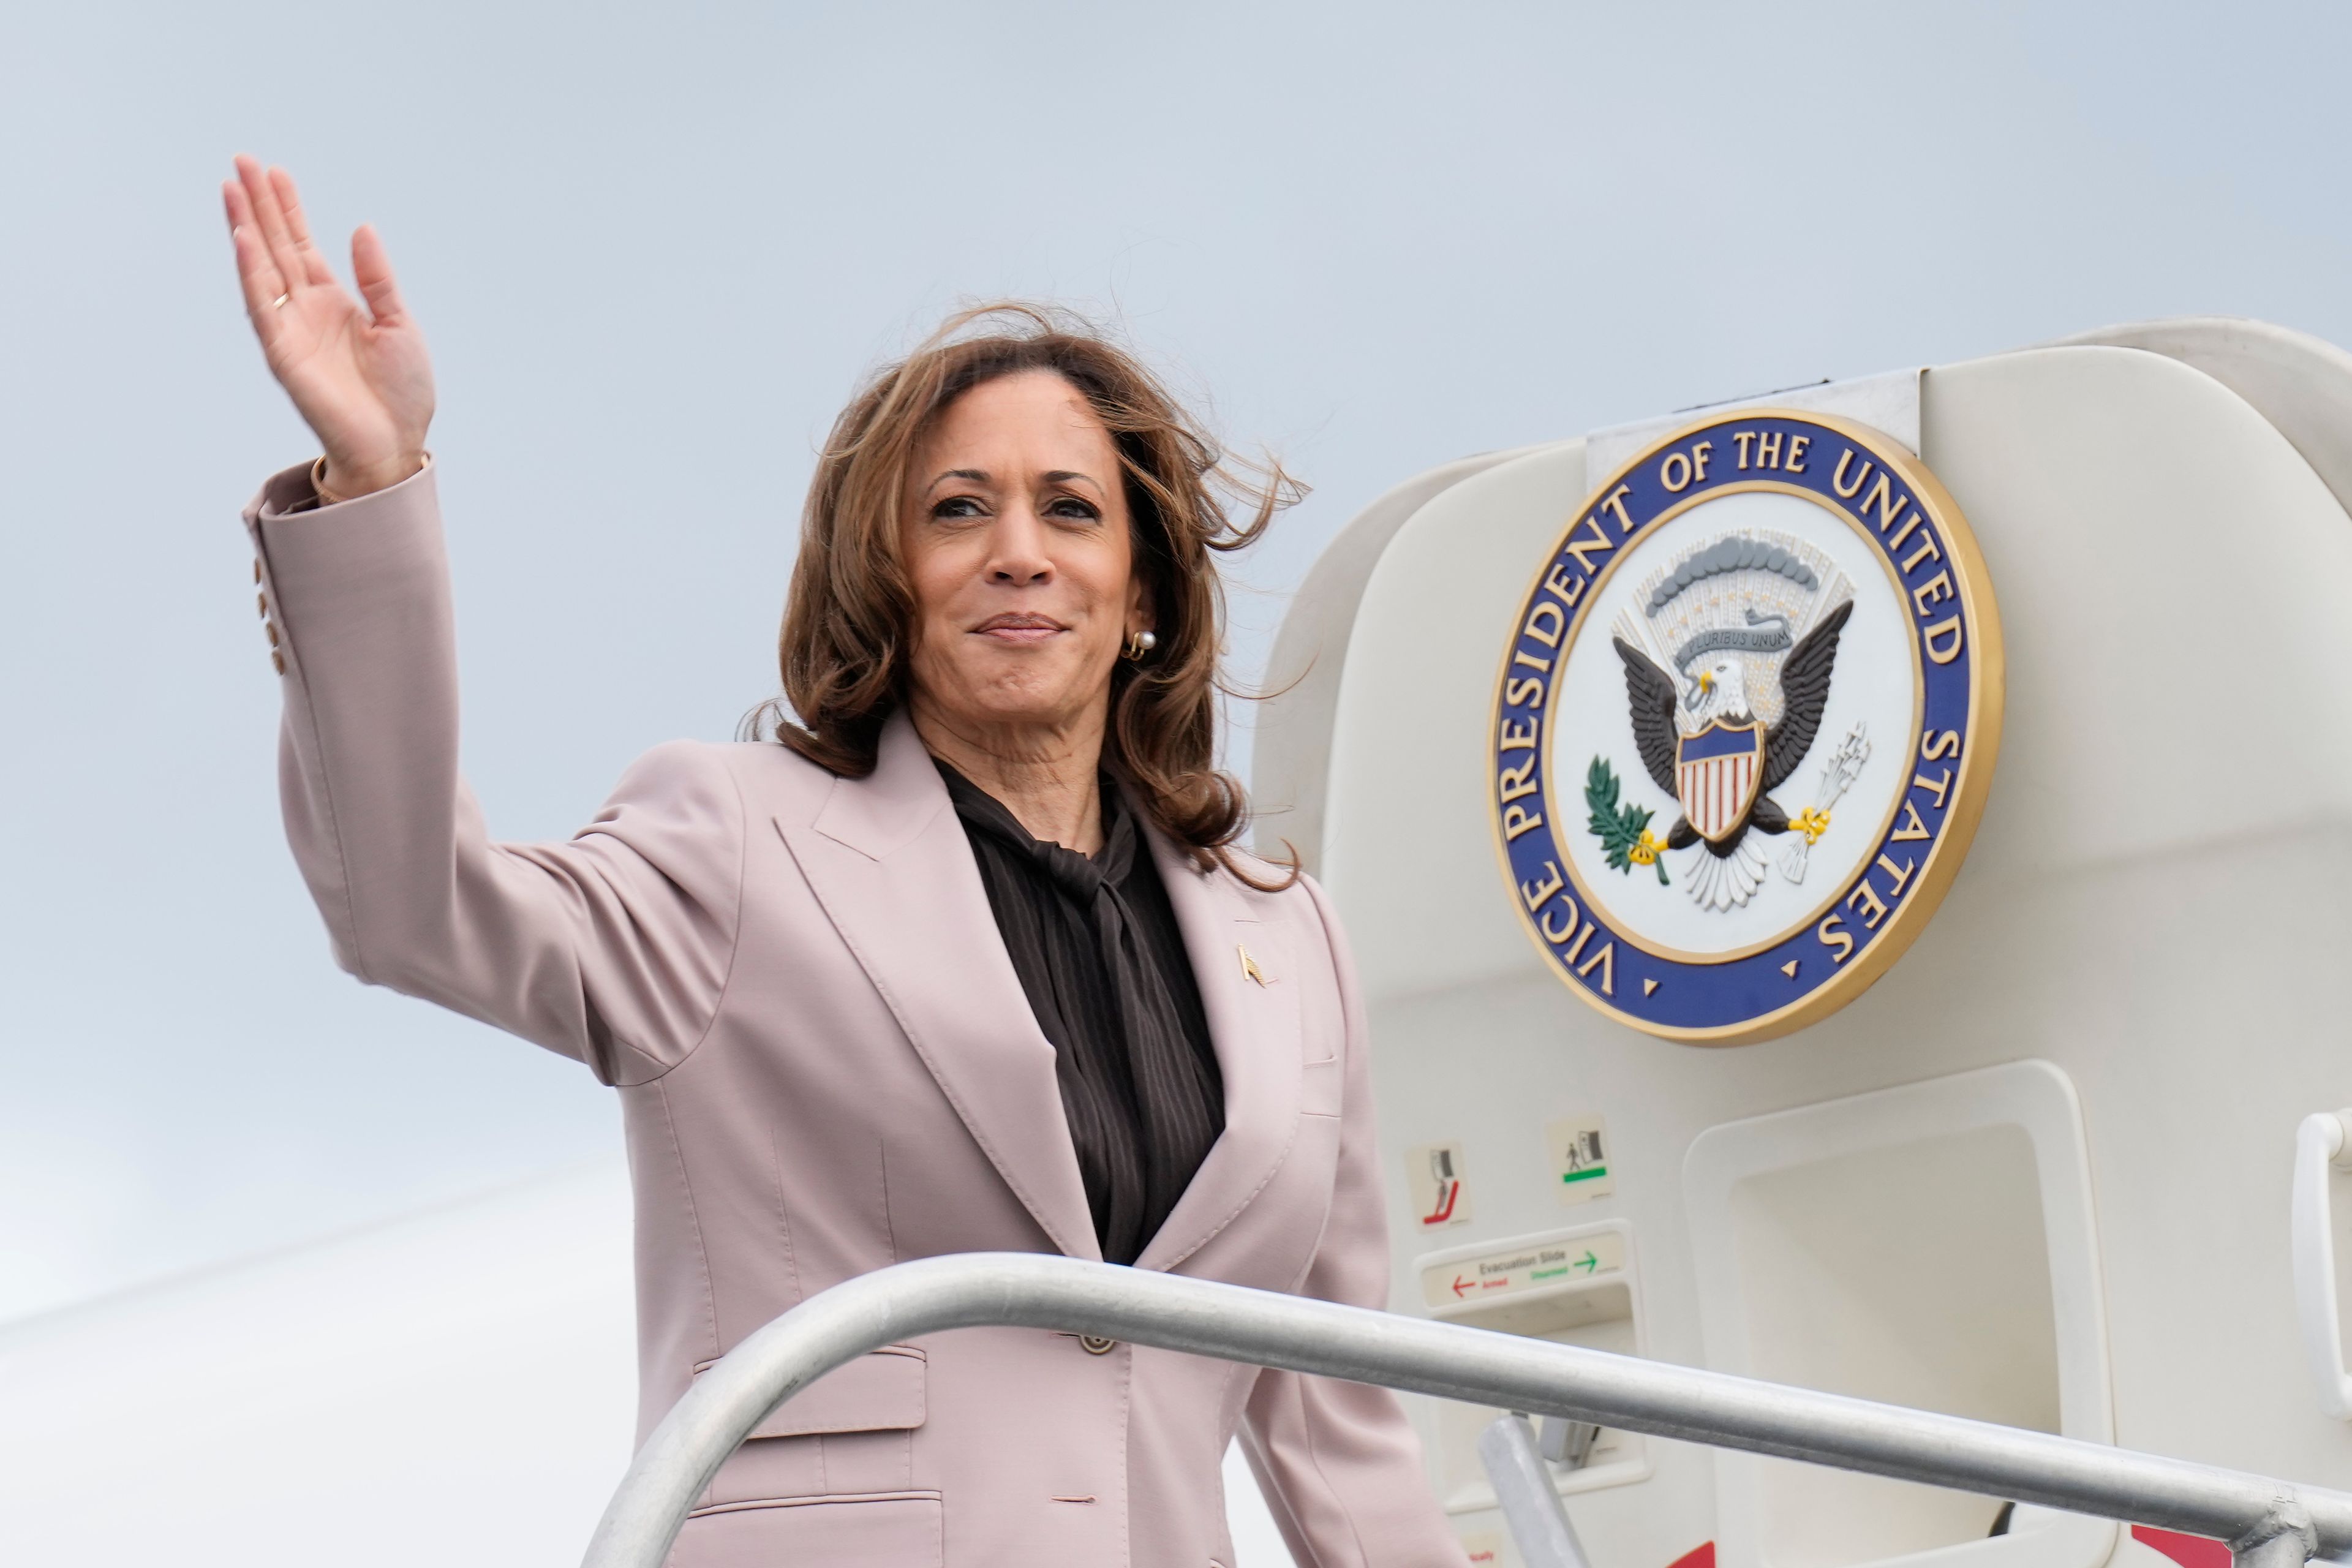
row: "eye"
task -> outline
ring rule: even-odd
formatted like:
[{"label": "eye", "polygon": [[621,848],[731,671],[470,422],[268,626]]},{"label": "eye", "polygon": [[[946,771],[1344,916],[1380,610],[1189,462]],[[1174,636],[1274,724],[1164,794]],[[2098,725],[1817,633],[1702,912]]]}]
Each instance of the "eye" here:
[{"label": "eye", "polygon": [[1101,510],[1088,500],[1076,495],[1066,495],[1055,498],[1048,506],[1046,511],[1048,516],[1067,520],[1090,522],[1100,520]]},{"label": "eye", "polygon": [[950,496],[937,501],[930,510],[929,515],[932,519],[944,521],[977,519],[985,516],[985,511],[978,499],[969,496]]}]

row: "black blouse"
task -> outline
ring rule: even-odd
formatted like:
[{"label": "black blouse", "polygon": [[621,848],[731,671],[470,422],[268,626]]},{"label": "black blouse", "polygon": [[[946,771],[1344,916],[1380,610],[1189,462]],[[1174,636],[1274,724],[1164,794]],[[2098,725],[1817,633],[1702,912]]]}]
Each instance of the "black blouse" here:
[{"label": "black blouse", "polygon": [[1057,1080],[1102,1256],[1110,1263],[1131,1264],[1161,1225],[1223,1131],[1223,1087],[1197,984],[1179,926],[1139,826],[1109,777],[1100,783],[1105,846],[1093,858],[1033,837],[1003,805],[942,762],[939,766],[971,844],[1003,940],[1042,1031],[1055,1050]]}]

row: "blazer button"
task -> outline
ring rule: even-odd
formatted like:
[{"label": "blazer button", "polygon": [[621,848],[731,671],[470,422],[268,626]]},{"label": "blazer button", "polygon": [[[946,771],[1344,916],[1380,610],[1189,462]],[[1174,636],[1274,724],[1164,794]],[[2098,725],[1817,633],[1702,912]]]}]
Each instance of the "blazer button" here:
[{"label": "blazer button", "polygon": [[1078,1338],[1080,1347],[1089,1354],[1099,1356],[1108,1352],[1117,1347],[1118,1342],[1112,1339],[1081,1334]]}]

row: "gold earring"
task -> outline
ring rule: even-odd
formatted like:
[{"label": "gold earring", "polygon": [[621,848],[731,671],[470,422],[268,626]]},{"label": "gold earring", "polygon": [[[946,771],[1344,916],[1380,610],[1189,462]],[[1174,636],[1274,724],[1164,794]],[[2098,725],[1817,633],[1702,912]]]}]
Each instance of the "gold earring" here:
[{"label": "gold earring", "polygon": [[1129,635],[1124,649],[1124,657],[1131,661],[1139,661],[1157,646],[1157,637],[1151,630],[1137,630]]}]

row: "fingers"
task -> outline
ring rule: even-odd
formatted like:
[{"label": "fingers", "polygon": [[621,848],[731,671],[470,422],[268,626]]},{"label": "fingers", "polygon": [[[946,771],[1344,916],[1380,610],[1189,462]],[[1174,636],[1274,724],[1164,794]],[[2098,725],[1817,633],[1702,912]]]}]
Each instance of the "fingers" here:
[{"label": "fingers", "polygon": [[368,306],[376,325],[391,325],[404,318],[405,309],[383,243],[371,225],[362,225],[353,235],[352,252],[354,279]]},{"label": "fingers", "polygon": [[223,195],[236,254],[240,284],[249,315],[266,345],[274,336],[276,301],[287,292],[286,283],[258,231],[247,193],[237,181],[224,183]]},{"label": "fingers", "polygon": [[331,269],[322,253],[314,245],[292,176],[283,167],[273,167],[268,172],[270,189],[279,202],[289,236],[303,269],[302,280],[311,285],[333,283]]},{"label": "fingers", "polygon": [[287,289],[308,281],[307,269],[299,258],[272,181],[255,159],[241,154],[236,160],[236,172],[256,219],[259,236]]},{"label": "fingers", "polygon": [[282,327],[279,307],[287,293],[257,229],[249,225],[236,229],[235,241],[238,259],[241,288],[248,315],[265,349],[274,344]]},{"label": "fingers", "polygon": [[256,223],[249,201],[241,184],[233,179],[223,182],[222,194],[226,216],[233,234],[240,227],[251,226]]}]

